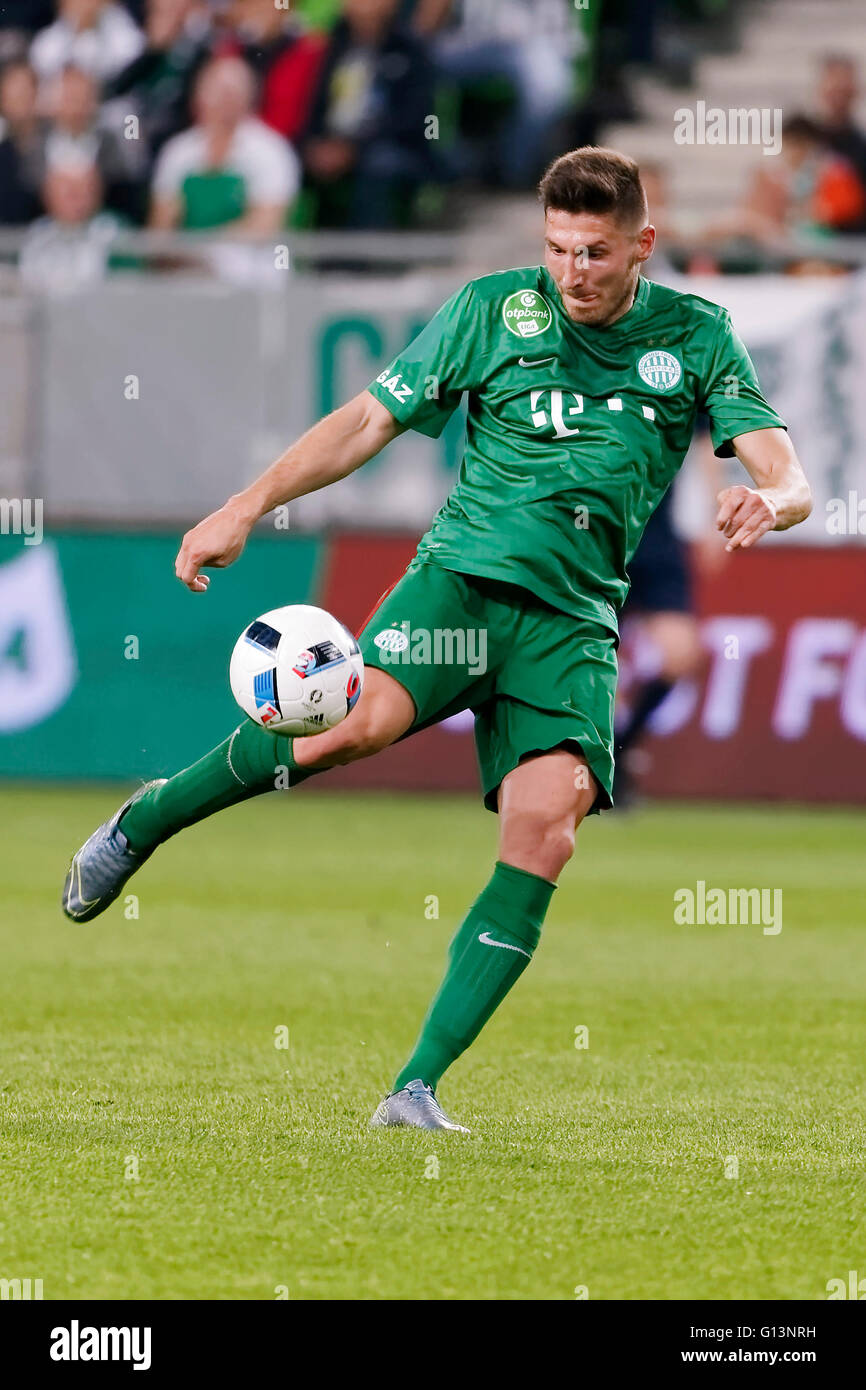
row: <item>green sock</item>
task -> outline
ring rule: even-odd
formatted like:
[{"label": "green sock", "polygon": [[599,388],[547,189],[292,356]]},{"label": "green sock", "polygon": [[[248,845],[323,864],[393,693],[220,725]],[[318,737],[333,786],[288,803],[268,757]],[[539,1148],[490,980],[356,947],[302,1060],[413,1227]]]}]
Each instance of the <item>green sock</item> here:
[{"label": "green sock", "polygon": [[285,785],[295,786],[318,770],[299,768],[294,759],[291,738],[270,733],[250,720],[245,720],[230,737],[193,765],[171,777],[161,786],[147,793],[132,805],[122,818],[122,829],[134,851],[145,852],[177,832],[225,808]]},{"label": "green sock", "polygon": [[433,1001],[412,1054],[394,1082],[394,1091],[418,1077],[435,1089],[443,1072],[472,1042],[529,963],[540,938],[541,928],[555,885],[531,873],[498,861],[491,879],[471,909],[450,945],[446,974]]}]

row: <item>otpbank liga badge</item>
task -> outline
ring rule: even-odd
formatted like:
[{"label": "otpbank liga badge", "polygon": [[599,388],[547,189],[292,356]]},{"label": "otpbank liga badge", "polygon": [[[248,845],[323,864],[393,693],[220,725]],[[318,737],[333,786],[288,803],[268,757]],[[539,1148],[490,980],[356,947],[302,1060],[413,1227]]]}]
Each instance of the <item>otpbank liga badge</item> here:
[{"label": "otpbank liga badge", "polygon": [[503,316],[506,327],[514,334],[523,339],[533,338],[542,334],[551,326],[553,316],[550,308],[543,296],[539,292],[532,290],[514,292],[506,300],[503,307]]},{"label": "otpbank liga badge", "polygon": [[644,354],[637,363],[637,370],[642,380],[651,387],[662,392],[669,392],[678,385],[682,376],[682,365],[671,352],[655,350]]}]

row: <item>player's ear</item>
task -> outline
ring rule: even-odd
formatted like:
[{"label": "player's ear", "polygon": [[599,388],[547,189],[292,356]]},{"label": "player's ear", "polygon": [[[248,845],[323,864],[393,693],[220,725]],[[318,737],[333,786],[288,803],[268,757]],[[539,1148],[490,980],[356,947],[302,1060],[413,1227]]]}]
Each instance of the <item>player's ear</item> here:
[{"label": "player's ear", "polygon": [[656,228],[651,224],[647,224],[638,235],[638,260],[642,262],[646,261],[652,255],[656,239]]}]

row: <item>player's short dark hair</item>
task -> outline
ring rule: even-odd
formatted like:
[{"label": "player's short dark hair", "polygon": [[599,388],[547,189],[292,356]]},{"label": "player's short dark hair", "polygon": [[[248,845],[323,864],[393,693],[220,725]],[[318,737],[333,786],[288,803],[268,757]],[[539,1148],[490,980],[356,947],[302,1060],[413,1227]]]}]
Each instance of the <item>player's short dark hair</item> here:
[{"label": "player's short dark hair", "polygon": [[647,203],[637,162],[613,149],[594,146],[585,146],[565,153],[550,164],[539,184],[538,192],[546,214],[549,209],[570,213],[611,214],[623,223],[637,227],[645,224],[648,216]]}]

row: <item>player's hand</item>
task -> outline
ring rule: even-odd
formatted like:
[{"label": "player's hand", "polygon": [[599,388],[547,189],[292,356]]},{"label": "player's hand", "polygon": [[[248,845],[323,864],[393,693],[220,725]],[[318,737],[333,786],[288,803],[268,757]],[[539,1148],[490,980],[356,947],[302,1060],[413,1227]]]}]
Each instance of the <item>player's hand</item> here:
[{"label": "player's hand", "polygon": [[717,499],[720,505],[715,525],[727,539],[725,550],[730,552],[738,548],[750,548],[768,531],[774,528],[776,521],[776,509],[772,502],[757,490],[739,484],[728,488],[719,493]]},{"label": "player's hand", "polygon": [[231,503],[227,504],[207,517],[184,536],[175,564],[176,576],[194,593],[206,592],[210,579],[199,572],[204,567],[223,568],[233,563],[241,554],[249,535],[251,524],[248,518],[241,516]]}]

